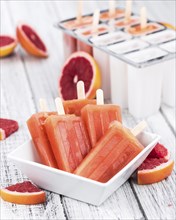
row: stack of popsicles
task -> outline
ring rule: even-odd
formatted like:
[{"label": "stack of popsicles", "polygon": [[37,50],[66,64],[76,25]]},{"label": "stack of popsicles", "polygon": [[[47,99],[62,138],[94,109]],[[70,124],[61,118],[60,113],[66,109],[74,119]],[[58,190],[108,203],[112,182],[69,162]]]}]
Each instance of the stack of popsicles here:
[{"label": "stack of popsicles", "polygon": [[63,104],[60,98],[55,99],[56,103],[57,112],[48,112],[44,100],[40,101],[42,112],[34,114],[27,122],[28,127],[32,137],[34,144],[43,164],[82,176],[101,182],[106,182],[125,166],[138,154],[142,151],[143,147],[134,136],[133,133],[122,125],[121,110],[119,106],[110,104],[104,104],[103,90],[97,90],[97,100],[85,100],[84,86],[83,82],[78,82],[77,90],[79,94],[78,95],[78,100],[66,101]]}]

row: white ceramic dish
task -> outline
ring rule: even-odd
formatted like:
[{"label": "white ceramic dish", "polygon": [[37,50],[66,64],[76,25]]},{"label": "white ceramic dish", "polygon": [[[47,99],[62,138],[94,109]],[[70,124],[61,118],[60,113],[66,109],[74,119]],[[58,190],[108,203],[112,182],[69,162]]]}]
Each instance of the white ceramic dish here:
[{"label": "white ceramic dish", "polygon": [[9,154],[8,156],[21,170],[25,174],[36,184],[40,187],[44,189],[76,199],[81,201],[95,205],[99,205],[103,202],[116,190],[129,178],[136,169],[144,160],[153,148],[160,138],[158,135],[149,133],[141,133],[138,137],[139,141],[145,146],[145,149],[138,155],[125,167],[118,173],[106,183],[102,183],[72,174],[53,168],[48,167],[44,165],[40,164],[40,162],[36,152],[32,141],[28,141]]}]

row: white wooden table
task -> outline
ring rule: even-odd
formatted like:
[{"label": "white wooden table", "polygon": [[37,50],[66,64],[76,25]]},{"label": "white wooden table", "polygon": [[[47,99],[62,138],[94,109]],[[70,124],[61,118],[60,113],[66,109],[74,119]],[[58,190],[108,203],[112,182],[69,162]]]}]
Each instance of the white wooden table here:
[{"label": "white wooden table", "polygon": [[[9,118],[17,120],[20,126],[19,131],[12,135],[4,141],[1,141],[1,186],[5,187],[11,184],[24,181],[28,178],[18,170],[7,158],[7,154],[30,138],[26,126],[26,121],[34,112],[38,111],[38,101],[41,97],[46,98],[49,105],[50,110],[54,109],[54,98],[58,96],[58,79],[61,67],[63,63],[63,56],[61,32],[54,28],[53,24],[58,21],[75,15],[76,7],[75,1],[34,1],[1,1],[1,33],[15,35],[15,27],[20,20],[30,24],[36,28],[42,37],[48,48],[50,55],[48,59],[38,59],[27,54],[19,47],[13,56],[1,60],[1,117]],[[175,207],[176,199],[176,190],[175,171],[173,171],[171,176],[165,180],[156,184],[144,186],[137,185],[132,178],[121,187],[106,201],[99,207],[92,206],[51,192],[47,192],[47,202],[43,205],[37,205],[27,206],[8,203],[1,200],[1,219],[103,219],[176,219]],[[149,126],[148,130],[162,136],[161,141],[171,152],[173,157],[175,157],[175,110],[166,106],[163,106],[157,114],[151,116],[146,119]],[[147,6],[150,17],[174,24],[175,18],[175,1],[148,1]],[[106,8],[108,4],[107,1],[85,1],[84,13],[92,12],[95,8]],[[137,120],[128,113],[128,111],[123,111],[123,120],[126,125],[131,127],[135,125]],[[136,1],[133,5],[136,12],[145,1]]]}]

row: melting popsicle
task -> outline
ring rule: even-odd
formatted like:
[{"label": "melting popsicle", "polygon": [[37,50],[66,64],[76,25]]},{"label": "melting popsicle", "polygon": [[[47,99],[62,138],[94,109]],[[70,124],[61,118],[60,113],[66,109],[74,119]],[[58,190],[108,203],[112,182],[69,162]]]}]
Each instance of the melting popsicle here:
[{"label": "melting popsicle", "polygon": [[97,94],[97,105],[91,105],[89,104],[84,107],[81,111],[81,116],[85,124],[88,131],[89,136],[92,147],[94,147],[98,141],[107,130],[109,126],[112,121],[117,120],[120,122],[122,121],[121,112],[121,110],[119,106],[110,104],[104,104],[103,90],[99,89],[96,94]]},{"label": "melting popsicle", "polygon": [[44,123],[48,116],[53,115],[57,115],[57,113],[55,112],[48,112],[45,100],[41,99],[40,100],[40,104],[41,112],[34,114],[27,120],[27,125],[36,149],[43,164],[52,167],[57,168],[57,164],[50,144],[45,130],[44,127]]},{"label": "melting popsicle", "polygon": [[73,115],[65,115],[65,114],[62,102],[60,98],[56,98],[56,104],[58,112],[57,116],[53,115],[49,116],[45,122],[45,128],[55,156],[58,166],[59,169],[69,172],[73,172],[81,162],[91,149],[87,133],[81,118],[77,116]]},{"label": "melting popsicle", "polygon": [[105,183],[109,180],[117,173],[123,168],[142,151],[144,147],[138,141],[135,136],[141,132],[146,126],[145,122],[136,126],[134,130],[131,131],[123,126],[122,124],[117,121],[114,121],[109,128],[96,145],[90,152],[83,161],[77,168],[74,172],[75,174],[101,182]]},{"label": "melting popsicle", "polygon": [[66,114],[74,114],[78,116],[82,115],[81,114],[81,109],[88,104],[91,104],[96,105],[96,100],[92,99],[86,99],[85,96],[85,91],[84,82],[82,81],[78,81],[77,86],[77,97],[78,99],[71,100],[65,101],[63,102],[64,108]]}]

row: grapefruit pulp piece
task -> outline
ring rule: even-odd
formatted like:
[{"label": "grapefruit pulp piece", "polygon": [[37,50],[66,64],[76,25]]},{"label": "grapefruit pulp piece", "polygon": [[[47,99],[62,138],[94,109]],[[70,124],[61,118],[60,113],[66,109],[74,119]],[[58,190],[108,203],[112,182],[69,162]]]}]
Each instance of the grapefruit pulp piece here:
[{"label": "grapefruit pulp piece", "polygon": [[5,35],[1,35],[0,38],[0,57],[5,57],[11,54],[14,50],[17,45],[17,40],[14,38],[10,36]]},{"label": "grapefruit pulp piece", "polygon": [[19,127],[17,122],[15,120],[0,118],[0,140],[2,140],[9,136],[13,133],[18,130]]},{"label": "grapefruit pulp piece", "polygon": [[169,160],[170,156],[170,153],[167,148],[166,148],[162,145],[159,143],[157,143],[153,150],[150,153],[143,163],[139,166],[137,173],[137,178],[138,184],[150,184],[155,183],[161,181],[169,176],[173,170],[174,162],[173,160]]},{"label": "grapefruit pulp piece", "polygon": [[1,198],[6,201],[9,202],[17,204],[22,204],[29,205],[43,203],[45,202],[46,198],[45,192],[40,189],[29,181],[23,181],[25,182],[14,184],[16,185],[12,185],[3,189],[1,189],[0,194]]},{"label": "grapefruit pulp piece", "polygon": [[90,99],[94,98],[96,94],[96,90],[100,88],[101,86],[101,77],[100,70],[96,62],[92,56],[85,52],[79,51],[74,53],[69,57],[65,63],[61,72],[61,76],[59,80],[59,86],[60,94],[63,100],[69,100],[76,99],[77,97],[77,91],[76,86],[78,81],[83,81],[85,86],[85,88],[86,98]]},{"label": "grapefruit pulp piece", "polygon": [[17,36],[19,41],[22,46],[28,53],[38,57],[46,57],[48,56],[47,49],[44,43],[41,39],[37,33],[33,28],[26,24],[22,24],[18,25],[16,30]]}]

